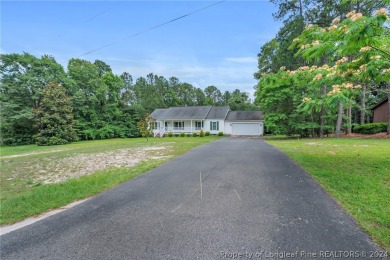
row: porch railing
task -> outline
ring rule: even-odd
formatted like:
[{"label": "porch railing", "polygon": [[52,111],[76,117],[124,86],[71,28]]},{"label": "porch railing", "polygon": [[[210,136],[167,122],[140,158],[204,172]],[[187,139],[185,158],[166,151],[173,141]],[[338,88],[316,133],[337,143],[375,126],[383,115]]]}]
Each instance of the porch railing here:
[{"label": "porch railing", "polygon": [[193,126],[195,127],[162,127],[158,129],[154,129],[153,132],[153,136],[156,137],[158,136],[163,137],[165,133],[167,133],[171,132],[177,134],[175,133],[180,133],[184,132],[185,133],[189,133],[198,132],[204,128]]},{"label": "porch railing", "polygon": [[204,128],[198,127],[192,126],[194,127],[165,127],[165,132],[181,133],[182,132],[187,133],[198,132]]},{"label": "porch railing", "polygon": [[157,137],[158,134],[160,136],[160,138],[164,136],[165,132],[165,128],[163,127],[159,129],[154,129],[153,132],[153,136],[156,137]]}]

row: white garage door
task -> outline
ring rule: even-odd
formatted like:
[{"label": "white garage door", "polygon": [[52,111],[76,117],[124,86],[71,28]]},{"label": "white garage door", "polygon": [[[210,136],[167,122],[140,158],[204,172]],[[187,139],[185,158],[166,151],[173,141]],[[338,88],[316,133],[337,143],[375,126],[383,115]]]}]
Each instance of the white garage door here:
[{"label": "white garage door", "polygon": [[232,135],[257,135],[255,136],[263,135],[263,124],[261,123],[232,123]]}]

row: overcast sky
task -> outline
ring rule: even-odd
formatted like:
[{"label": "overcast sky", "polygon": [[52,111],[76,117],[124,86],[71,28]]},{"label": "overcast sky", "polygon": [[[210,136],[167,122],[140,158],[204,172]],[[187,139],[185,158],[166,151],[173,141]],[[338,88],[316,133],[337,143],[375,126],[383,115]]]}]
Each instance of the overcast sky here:
[{"label": "overcast sky", "polygon": [[[237,88],[253,95],[253,87],[256,83],[252,76],[257,68],[257,55],[261,46],[275,36],[282,23],[273,21],[272,15],[276,7],[267,1],[226,1],[134,37],[130,36],[210,5],[218,1],[6,1],[1,1],[1,53],[18,53],[27,52],[36,56],[47,54],[51,55],[65,67],[69,59],[77,57],[91,61],[99,59],[110,65],[114,72],[119,75],[124,72],[128,72],[135,78],[146,75],[151,72],[168,78],[172,76],[178,77],[182,82],[187,82],[203,89],[213,84],[223,91],[227,90],[231,91]],[[98,49],[112,43],[116,43],[107,47]]]}]

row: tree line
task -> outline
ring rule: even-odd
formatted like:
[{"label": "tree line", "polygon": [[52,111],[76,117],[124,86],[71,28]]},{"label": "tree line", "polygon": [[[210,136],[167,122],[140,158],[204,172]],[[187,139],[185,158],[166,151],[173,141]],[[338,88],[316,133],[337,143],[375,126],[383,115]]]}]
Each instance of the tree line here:
[{"label": "tree line", "polygon": [[[254,75],[259,81],[256,92],[256,102],[264,112],[267,130],[274,133],[281,133],[290,135],[313,136],[323,137],[327,133],[334,133],[337,138],[342,130],[349,134],[355,125],[368,123],[370,119],[370,107],[387,97],[390,101],[390,35],[388,9],[389,1],[351,0],[326,1],[322,0],[270,0],[278,6],[278,11],[273,14],[275,19],[283,21],[283,25],[274,39],[263,45],[258,56],[258,71]],[[390,135],[390,121],[387,130]]]},{"label": "tree line", "polygon": [[255,108],[248,94],[239,90],[221,92],[216,86],[208,86],[203,90],[181,81],[175,77],[166,78],[151,73],[144,77],[139,77],[134,81],[130,73],[125,72],[118,76],[113,73],[111,67],[100,59],[93,62],[80,59],[73,59],[69,60],[66,71],[53,57],[46,55],[36,57],[27,53],[22,54],[1,54],[0,59],[0,64],[1,144],[10,145],[18,145],[35,143],[42,145],[64,144],[73,141],[125,137],[136,137],[140,136],[137,126],[137,122],[157,108],[165,108],[173,106],[195,106],[210,105],[214,106],[229,105],[232,110],[246,110]]}]

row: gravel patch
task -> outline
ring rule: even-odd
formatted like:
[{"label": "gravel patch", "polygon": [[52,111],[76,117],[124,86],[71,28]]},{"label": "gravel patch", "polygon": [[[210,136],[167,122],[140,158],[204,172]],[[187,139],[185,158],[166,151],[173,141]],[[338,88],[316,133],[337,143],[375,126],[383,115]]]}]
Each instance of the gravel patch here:
[{"label": "gravel patch", "polygon": [[166,158],[168,158],[167,151],[172,147],[168,146],[169,147],[157,147],[135,148],[121,149],[113,151],[96,153],[83,153],[56,160],[43,158],[38,162],[28,166],[26,170],[31,173],[32,173],[31,178],[34,184],[45,184],[58,183],[72,178],[76,178],[94,173],[94,172],[104,170],[108,168],[119,167],[131,167],[143,161],[150,160],[156,160]]}]

